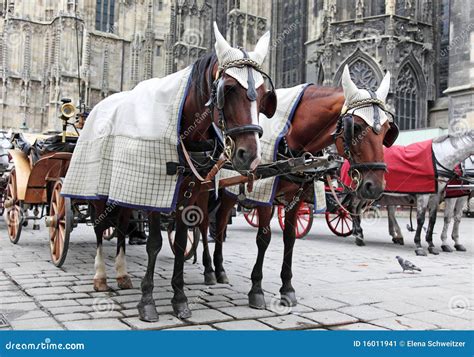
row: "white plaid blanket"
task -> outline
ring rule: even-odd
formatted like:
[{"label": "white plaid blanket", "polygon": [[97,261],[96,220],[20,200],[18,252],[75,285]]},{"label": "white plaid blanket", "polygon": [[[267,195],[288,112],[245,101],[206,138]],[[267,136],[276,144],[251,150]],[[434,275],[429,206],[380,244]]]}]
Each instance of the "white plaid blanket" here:
[{"label": "white plaid blanket", "polygon": [[192,66],[185,69],[166,77],[147,80],[140,83],[132,90],[111,95],[96,105],[90,114],[82,131],[73,155],[64,183],[62,194],[71,198],[92,199],[105,198],[110,201],[135,208],[143,208],[161,211],[172,211],[176,203],[178,176],[166,174],[166,162],[179,162],[178,149],[178,130]]},{"label": "white plaid blanket", "polygon": [[[260,140],[261,144],[262,156],[261,164],[266,164],[274,162],[277,157],[278,146],[281,139],[287,134],[290,129],[294,113],[308,84],[303,84],[290,88],[285,88],[276,90],[277,96],[277,109],[274,116],[269,120],[264,114],[260,114],[259,123],[263,129],[263,135]],[[272,204],[276,188],[278,181],[278,177],[265,178],[267,179],[256,180],[251,193],[245,192],[246,198],[246,203],[253,204]],[[239,186],[227,187],[226,191],[234,195],[239,195]],[[222,170],[221,175],[225,177],[235,176],[237,172],[229,170]]]}]

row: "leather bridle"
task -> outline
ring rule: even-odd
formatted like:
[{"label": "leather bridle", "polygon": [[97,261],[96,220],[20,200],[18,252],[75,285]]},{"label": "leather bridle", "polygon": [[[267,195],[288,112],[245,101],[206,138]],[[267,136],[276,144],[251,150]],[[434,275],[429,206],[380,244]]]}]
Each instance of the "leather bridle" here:
[{"label": "leather bridle", "polygon": [[[369,98],[354,102],[342,109],[341,113],[336,126],[336,130],[333,135],[335,140],[340,137],[342,138],[344,155],[349,162],[350,166],[349,171],[349,175],[355,184],[357,189],[362,180],[362,176],[361,171],[378,170],[387,170],[387,166],[385,162],[366,162],[360,163],[356,162],[350,150],[352,141],[354,140],[354,121],[353,114],[347,112],[350,110],[373,106],[374,110],[374,124],[371,128],[377,135],[380,134],[382,126],[380,122],[380,114],[378,109],[380,109],[392,116],[392,123],[393,121],[393,114],[385,108],[384,102],[377,98],[375,93],[369,89],[368,91],[371,97]],[[399,130],[394,124],[394,127],[391,126],[390,130]]]},{"label": "leather bridle", "polygon": [[239,135],[247,133],[257,133],[260,138],[263,134],[263,130],[261,126],[257,124],[249,124],[237,126],[238,127],[228,128],[224,110],[224,80],[223,76],[226,70],[233,68],[242,68],[247,67],[248,73],[247,86],[247,98],[252,102],[257,100],[257,93],[255,87],[255,81],[252,72],[253,69],[259,72],[269,80],[271,87],[271,91],[274,91],[273,83],[270,77],[263,70],[257,62],[249,58],[248,54],[245,50],[240,49],[244,55],[244,58],[227,62],[218,68],[216,76],[211,85],[211,95],[209,101],[205,105],[209,107],[212,121],[214,122],[214,109],[217,109],[218,115],[218,127],[223,135],[224,153],[229,160],[231,158],[234,150],[234,138]]}]

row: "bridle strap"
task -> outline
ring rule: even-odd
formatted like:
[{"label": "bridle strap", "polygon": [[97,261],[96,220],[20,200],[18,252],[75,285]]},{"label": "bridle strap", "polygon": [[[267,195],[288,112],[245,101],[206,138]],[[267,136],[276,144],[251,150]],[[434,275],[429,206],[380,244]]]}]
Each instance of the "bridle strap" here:
[{"label": "bridle strap", "polygon": [[387,167],[386,163],[382,162],[369,162],[365,163],[351,163],[350,169],[353,170],[367,170],[365,171],[372,170],[382,170],[386,171]]},{"label": "bridle strap", "polygon": [[[252,70],[250,66],[247,66],[247,75],[248,73],[247,82],[248,87],[247,90],[247,98],[251,101],[256,101],[257,99],[257,95],[255,87],[255,81],[253,75]],[[248,54],[244,49],[240,48],[240,50],[243,54],[245,58],[249,58]]]},{"label": "bridle strap", "polygon": [[245,133],[252,132],[258,133],[258,134],[260,138],[263,134],[263,130],[261,126],[253,124],[248,124],[250,125],[245,125],[227,129],[224,132],[226,136],[234,136]]},{"label": "bridle strap", "polygon": [[[378,105],[378,104],[379,103],[374,101],[373,105],[374,115],[374,122],[373,129],[376,134],[379,134],[381,129],[380,116]],[[376,93],[373,90],[369,89],[367,90],[372,99],[378,100]]]}]

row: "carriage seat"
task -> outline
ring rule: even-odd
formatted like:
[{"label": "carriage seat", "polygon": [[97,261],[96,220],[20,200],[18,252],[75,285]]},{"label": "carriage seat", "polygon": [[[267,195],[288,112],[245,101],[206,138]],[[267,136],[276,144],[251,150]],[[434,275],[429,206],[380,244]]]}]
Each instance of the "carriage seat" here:
[{"label": "carriage seat", "polygon": [[32,145],[31,149],[30,154],[34,163],[44,156],[52,153],[61,152],[67,152],[72,153],[76,145],[78,138],[77,136],[66,136],[65,142],[62,142],[62,135],[54,135],[42,140],[38,140]]},{"label": "carriage seat", "polygon": [[79,137],[68,135],[66,137],[66,142],[62,143],[62,134],[55,134],[50,136],[40,135],[35,137],[33,143],[31,141],[32,138],[21,133],[16,133],[14,136],[14,146],[25,154],[29,159],[32,166],[42,157],[49,154],[59,152],[68,152],[72,153]]}]

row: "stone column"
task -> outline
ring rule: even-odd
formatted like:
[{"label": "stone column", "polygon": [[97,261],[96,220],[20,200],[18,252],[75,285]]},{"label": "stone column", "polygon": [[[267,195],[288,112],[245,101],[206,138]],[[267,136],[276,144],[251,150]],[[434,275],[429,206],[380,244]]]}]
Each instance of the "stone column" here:
[{"label": "stone column", "polygon": [[386,5],[385,10],[386,14],[390,15],[394,15],[395,13],[395,4],[396,0],[386,0]]}]

